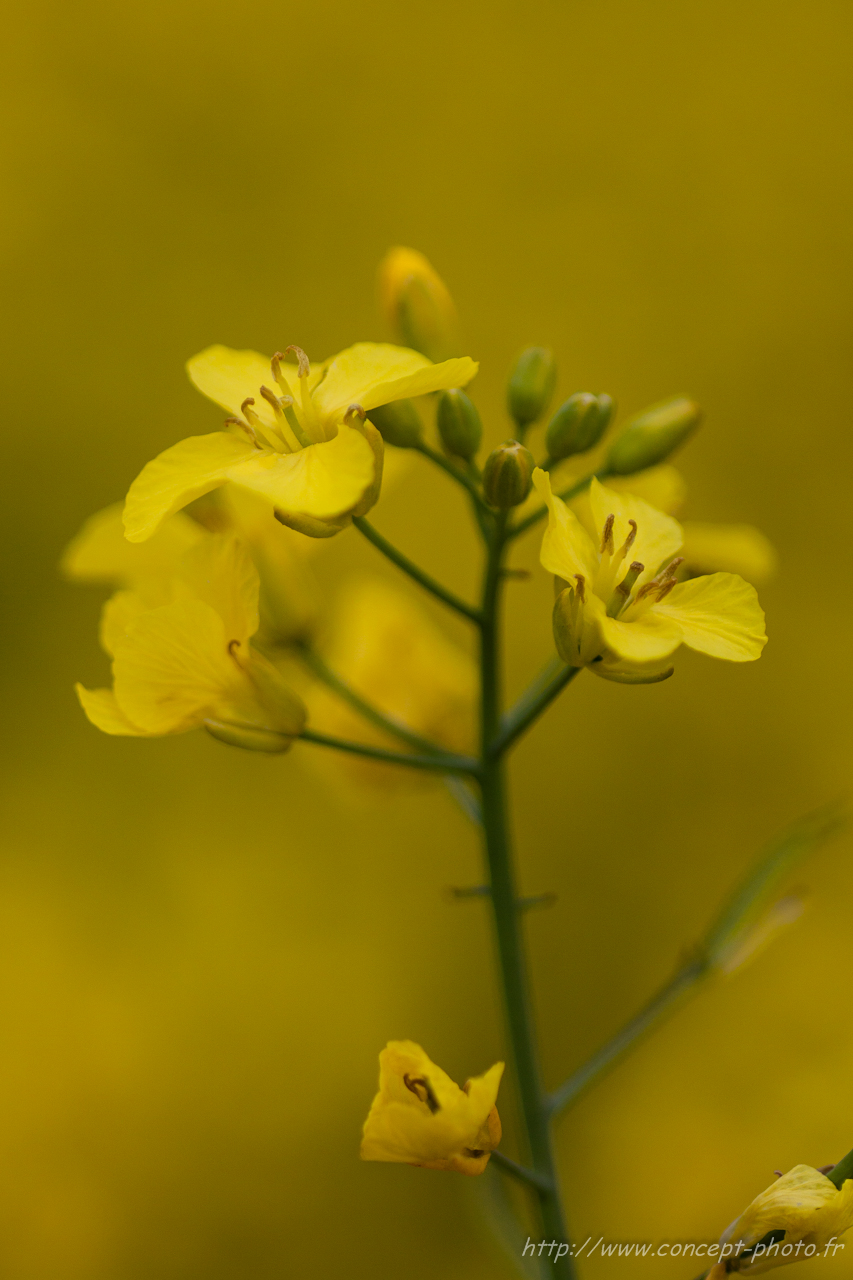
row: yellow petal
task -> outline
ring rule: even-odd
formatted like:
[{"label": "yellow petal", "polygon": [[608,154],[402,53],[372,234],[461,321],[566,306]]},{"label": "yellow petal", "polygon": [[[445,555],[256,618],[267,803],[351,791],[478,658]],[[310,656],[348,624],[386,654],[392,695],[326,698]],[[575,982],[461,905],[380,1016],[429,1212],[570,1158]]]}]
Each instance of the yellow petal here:
[{"label": "yellow petal", "polygon": [[326,376],[314,393],[313,400],[323,420],[338,422],[351,404],[359,404],[366,411],[397,400],[426,394],[438,390],[466,385],[477,373],[478,365],[468,357],[455,358],[435,365],[417,352],[388,344],[360,343],[335,356],[328,365]]},{"label": "yellow petal", "polygon": [[482,1076],[468,1082],[465,1090],[460,1089],[413,1041],[390,1042],[380,1055],[380,1087],[365,1124],[361,1153],[363,1159],[411,1163],[439,1169],[455,1169],[464,1173],[480,1173],[485,1166],[487,1150],[475,1144],[486,1143],[489,1151],[501,1135],[499,1124],[489,1123],[504,1066],[499,1062]]},{"label": "yellow petal", "polygon": [[681,552],[689,569],[697,573],[712,573],[718,571],[736,573],[757,587],[771,579],[777,570],[778,560],[774,547],[761,531],[749,525],[730,525],[689,521],[683,524],[684,544]]},{"label": "yellow petal", "polygon": [[145,731],[134,726],[118,707],[113,691],[108,689],[88,690],[78,683],[75,687],[78,698],[85,713],[90,722],[107,734],[119,736],[149,736]]},{"label": "yellow petal", "polygon": [[[755,1244],[771,1231],[785,1229],[785,1244],[807,1237],[821,1245],[834,1236],[839,1236],[853,1224],[853,1180],[846,1180],[839,1190],[818,1169],[799,1164],[787,1172],[757,1197],[723,1234],[721,1243],[742,1241],[745,1249]],[[769,1257],[763,1262],[759,1257],[753,1267],[746,1267],[740,1274],[753,1274],[771,1267],[773,1260]],[[778,1256],[776,1266],[786,1260]]]},{"label": "yellow petal", "polygon": [[[253,411],[268,425],[275,425],[276,419],[273,409],[260,394],[260,386],[266,386],[277,395],[283,394],[273,379],[270,358],[250,350],[236,350],[220,345],[213,345],[190,359],[186,367],[191,380],[202,393],[233,415],[241,415],[241,406],[248,396],[254,399]],[[281,369],[295,399],[299,401],[301,396],[296,365],[282,362]],[[326,366],[324,362],[312,363],[308,379],[309,390],[322,379]]]},{"label": "yellow petal", "polygon": [[375,472],[375,457],[369,444],[361,432],[343,426],[335,438],[309,446],[290,455],[258,453],[229,470],[228,476],[233,482],[268,497],[274,507],[284,511],[310,515],[322,519],[330,519],[350,511],[358,502],[373,479]]},{"label": "yellow petal", "polygon": [[552,494],[550,479],[547,472],[537,468],[533,471],[533,482],[548,508],[548,523],[543,538],[540,555],[541,564],[546,570],[570,582],[580,573],[589,585],[596,575],[598,567],[598,556],[590,538],[578,519],[562,500]]},{"label": "yellow petal", "polygon": [[635,521],[637,526],[636,538],[629,552],[629,559],[643,563],[645,571],[638,580],[638,586],[654,576],[662,564],[678,552],[683,540],[681,526],[672,518],[631,493],[618,493],[593,479],[590,486],[590,504],[596,529],[600,534],[609,515],[615,515],[613,534],[615,550],[619,549],[630,532],[629,520]]},{"label": "yellow petal", "polygon": [[190,437],[169,448],[145,466],[129,489],[124,510],[125,535],[132,542],[143,542],[153,534],[164,519],[197,498],[224,483],[230,468],[250,457],[257,452],[248,440],[244,441],[227,432],[217,432],[202,436]]},{"label": "yellow petal", "polygon": [[615,492],[631,494],[643,500],[660,511],[673,516],[683,505],[687,495],[687,488],[684,479],[675,467],[669,464],[662,464],[626,477],[614,476],[607,479],[607,487]]},{"label": "yellow petal", "polygon": [[105,603],[101,615],[99,637],[102,646],[109,655],[113,657],[117,645],[127,638],[129,628],[141,614],[153,607],[158,607],[171,602],[173,595],[171,582],[167,579],[157,579],[154,591],[145,594],[131,590],[123,590],[116,593]]},{"label": "yellow petal", "polygon": [[267,422],[272,423],[274,419],[273,411],[259,395],[259,386],[264,385],[274,388],[270,359],[254,351],[231,349],[221,345],[212,345],[187,361],[186,369],[192,382],[206,396],[231,414],[240,415],[242,402],[248,397],[255,397],[254,411]]},{"label": "yellow petal", "polygon": [[67,576],[78,581],[107,582],[119,585],[132,585],[140,579],[173,571],[175,565],[184,553],[204,537],[203,531],[195,520],[179,512],[163,523],[154,535],[143,544],[130,544],[125,536],[122,518],[123,504],[118,502],[89,518],[64,552],[60,566]]},{"label": "yellow petal", "polygon": [[606,616],[604,605],[593,596],[586,606],[587,610],[594,609],[598,614],[598,624],[603,646],[623,663],[631,667],[659,663],[670,656],[682,642],[681,628],[673,621],[657,616],[650,610],[632,621],[624,621]]},{"label": "yellow petal", "polygon": [[245,646],[258,629],[259,615],[258,611],[259,579],[257,570],[246,547],[232,534],[210,535],[187,553],[175,568],[186,594],[211,606],[221,618],[225,628],[226,642],[236,641]]},{"label": "yellow petal", "polygon": [[201,723],[207,714],[214,716],[220,705],[231,700],[235,685],[239,685],[241,673],[228,651],[226,634],[222,619],[209,605],[197,600],[184,600],[144,613],[130,627],[126,638],[117,646],[113,665],[116,702],[129,720],[147,732],[161,734],[182,732]]},{"label": "yellow petal", "polygon": [[757,660],[766,642],[765,616],[753,587],[735,574],[717,573],[678,584],[663,601],[652,606],[648,613],[676,623],[681,629],[684,643],[695,650],[718,658],[739,662]]}]

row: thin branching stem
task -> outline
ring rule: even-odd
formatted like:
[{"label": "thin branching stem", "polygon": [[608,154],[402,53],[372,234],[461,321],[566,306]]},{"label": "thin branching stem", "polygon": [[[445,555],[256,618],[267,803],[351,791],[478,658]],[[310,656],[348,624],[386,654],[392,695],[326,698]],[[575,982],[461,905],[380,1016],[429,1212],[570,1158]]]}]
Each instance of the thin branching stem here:
[{"label": "thin branching stem", "polygon": [[446,773],[478,776],[480,764],[475,758],[450,754],[417,755],[391,751],[343,739],[304,728],[299,736],[299,740],[319,745],[382,762],[418,769]]},{"label": "thin branching stem", "polygon": [[354,517],[352,523],[382,554],[432,595],[453,610],[479,625],[481,621],[480,611],[461,599],[424,571],[395,547],[363,517]]},{"label": "thin branching stem", "polygon": [[536,679],[521,696],[513,707],[502,717],[498,734],[493,744],[493,750],[500,753],[507,751],[559,695],[579,672],[580,668],[561,665],[560,670],[546,680]]}]

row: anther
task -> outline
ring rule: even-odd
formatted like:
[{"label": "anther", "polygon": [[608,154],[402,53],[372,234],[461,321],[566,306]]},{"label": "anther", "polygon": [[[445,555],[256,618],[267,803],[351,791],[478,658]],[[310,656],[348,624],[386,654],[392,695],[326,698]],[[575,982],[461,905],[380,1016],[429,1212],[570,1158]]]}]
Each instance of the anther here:
[{"label": "anther", "polygon": [[258,424],[260,420],[257,414],[255,414],[251,408],[255,403],[254,397],[248,397],[241,403],[241,410],[248,422],[252,425]]},{"label": "anther", "polygon": [[[406,1073],[403,1078],[406,1088],[427,1105],[432,1115],[440,1110],[440,1105],[430,1084],[425,1078],[421,1077],[412,1078]],[[420,1091],[423,1090],[423,1097]]]},{"label": "anther", "polygon": [[576,589],[578,597],[581,603],[585,603],[585,579],[583,574],[575,574],[574,577],[578,587]]},{"label": "anther", "polygon": [[279,399],[270,389],[262,385],[260,388],[260,395],[270,404],[277,416],[283,416],[283,411]]},{"label": "anther", "polygon": [[285,354],[292,352],[296,355],[298,362],[298,375],[299,379],[308,377],[310,370],[310,362],[305,352],[298,346],[291,344],[285,349]]},{"label": "anther", "polygon": [[364,422],[366,418],[366,414],[361,405],[354,403],[349,406],[344,417],[344,421],[346,425],[353,426],[356,420],[360,422]]},{"label": "anther", "polygon": [[261,446],[254,431],[251,426],[241,419],[234,416],[232,416],[225,419],[225,425],[239,427],[252,441],[255,446],[260,448]]},{"label": "anther", "polygon": [[615,520],[615,516],[612,512],[607,518],[604,527],[601,540],[600,551],[602,555],[606,552],[612,554],[614,550],[613,531]]},{"label": "anther", "polygon": [[271,371],[274,380],[279,387],[286,395],[290,394],[290,387],[281,369],[281,363],[284,358],[284,353],[280,352],[276,352],[271,360]]},{"label": "anther", "polygon": [[661,602],[674,588],[677,584],[675,578],[671,578],[658,585],[657,596],[657,602]]}]

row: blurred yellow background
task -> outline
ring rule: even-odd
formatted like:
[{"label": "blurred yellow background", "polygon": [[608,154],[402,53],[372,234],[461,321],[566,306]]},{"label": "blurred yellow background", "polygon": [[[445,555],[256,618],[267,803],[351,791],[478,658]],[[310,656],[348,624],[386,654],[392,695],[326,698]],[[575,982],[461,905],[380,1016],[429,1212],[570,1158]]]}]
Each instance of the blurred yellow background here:
[{"label": "blurred yellow background", "polygon": [[[480,374],[473,388],[493,444],[508,434],[502,395],[507,362],[528,342],[552,344],[560,362],[559,392],[609,390],[625,412],[683,390],[706,406],[707,425],[682,457],[692,518],[753,521],[776,542],[784,571],[762,594],[772,639],[760,663],[739,668],[685,653],[669,684],[630,690],[582,676],[516,756],[514,786],[524,889],[558,891],[558,905],[528,918],[546,1073],[555,1085],[661,983],[768,835],[847,787],[850,769],[849,357],[851,292],[850,8],[833,0],[717,0],[705,5],[564,0],[387,3],[154,0],[138,6],[34,0],[7,16],[2,44],[4,456],[2,519],[3,838],[0,873],[0,1270],[12,1280],[240,1280],[289,1275],[472,1279],[511,1274],[482,1225],[476,1185],[456,1176],[358,1162],[359,1128],[375,1088],[376,1053],[389,1037],[414,1037],[459,1081],[504,1053],[483,903],[449,905],[441,890],[479,875],[475,834],[441,789],[359,801],[331,786],[307,745],[271,760],[227,749],[199,734],[153,742],[107,739],[85,722],[71,687],[107,676],[95,629],[103,591],[62,583],[55,563],[87,514],[121,497],[142,463],[176,439],[217,428],[220,416],[187,383],[183,360],[212,341],[269,352],[294,341],[321,358],[357,339],[383,337],[372,296],[375,264],[391,242],[422,248],[452,288]],[[853,910],[849,836],[805,867],[809,913],[746,971],[700,996],[565,1119],[559,1143],[573,1233],[652,1241],[712,1238],[781,1167],[832,1161],[853,1145],[846,975]],[[473,590],[476,557],[463,503],[424,463],[382,501],[373,522],[459,591]],[[548,582],[513,584],[509,684],[516,691],[549,651]],[[352,568],[394,576],[357,533],[345,533],[317,557],[327,587]],[[585,1274],[692,1276],[690,1262],[596,1262]],[[822,1273],[853,1274],[842,1254]],[[535,565],[535,538],[518,559]]]}]

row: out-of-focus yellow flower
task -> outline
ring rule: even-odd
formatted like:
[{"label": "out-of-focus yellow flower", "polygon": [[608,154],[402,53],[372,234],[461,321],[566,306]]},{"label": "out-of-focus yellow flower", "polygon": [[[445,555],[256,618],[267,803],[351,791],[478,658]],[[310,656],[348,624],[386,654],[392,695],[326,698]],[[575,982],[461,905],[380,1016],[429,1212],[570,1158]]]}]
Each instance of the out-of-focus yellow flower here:
[{"label": "out-of-focus yellow flower", "polygon": [[433,1063],[419,1045],[411,1041],[391,1041],[380,1054],[379,1089],[364,1125],[360,1156],[365,1160],[404,1163],[439,1170],[450,1170],[473,1176],[483,1172],[501,1137],[501,1124],[495,1104],[505,1064],[497,1063],[483,1075],[468,1080],[462,1089],[439,1067]]},{"label": "out-of-focus yellow flower", "polygon": [[550,511],[542,546],[541,564],[566,584],[555,604],[554,623],[558,652],[570,666],[587,666],[606,678],[631,681],[661,675],[666,661],[682,643],[705,654],[735,662],[757,659],[766,641],[764,619],[754,588],[735,575],[720,573],[678,584],[676,576],[683,537],[677,522],[631,494],[621,495],[592,480],[589,499],[596,540],[592,539],[573,512],[552,493],[548,475],[537,468],[533,478]]},{"label": "out-of-focus yellow flower", "polygon": [[824,1174],[809,1166],[798,1164],[758,1196],[721,1236],[721,1246],[734,1246],[734,1251],[718,1273],[721,1277],[728,1270],[743,1275],[755,1275],[792,1262],[821,1254],[853,1224],[853,1180],[845,1180],[839,1190]]},{"label": "out-of-focus yellow flower", "polygon": [[[335,620],[323,655],[330,667],[358,693],[392,719],[450,751],[463,753],[472,750],[477,679],[474,662],[443,635],[414,600],[379,579],[357,578],[346,587],[339,600]],[[399,751],[407,748],[398,739],[375,727],[323,685],[316,684],[308,695],[312,728]],[[379,764],[348,754],[316,753],[317,766],[343,771],[359,784],[390,789],[422,786],[435,780],[425,772]]]},{"label": "out-of-focus yellow flower", "polygon": [[320,544],[290,530],[271,518],[271,504],[259,495],[235,486],[225,486],[223,490],[195,502],[191,516],[180,511],[164,520],[152,537],[143,543],[130,543],[124,536],[121,504],[115,504],[91,517],[68,546],[60,564],[66,575],[76,581],[103,582],[115,587],[131,587],[152,606],[169,601],[173,578],[184,553],[216,533],[232,531],[249,550],[260,578],[260,626],[255,643],[270,649],[307,639],[315,628],[320,606],[319,587],[310,565],[310,552]]},{"label": "out-of-focus yellow flower", "polygon": [[390,331],[402,344],[420,352],[432,360],[443,360],[455,354],[458,337],[457,317],[452,299],[445,285],[425,256],[418,251],[405,247],[396,247],[389,250],[380,263],[377,280],[380,307]]},{"label": "out-of-focus yellow flower", "polygon": [[270,361],[256,353],[212,346],[187,362],[190,378],[203,393],[231,413],[224,431],[189,438],[163,452],[143,469],[128,491],[124,515],[126,535],[131,542],[142,542],[153,534],[164,518],[228,481],[264,496],[280,520],[313,537],[331,536],[374,504],[380,490],[383,452],[381,436],[365,417],[370,410],[393,401],[467,383],[477,372],[477,364],[465,357],[435,365],[417,352],[385,344],[361,343],[314,367],[297,347],[298,366],[286,365],[280,352]]},{"label": "out-of-focus yellow flower", "polygon": [[248,554],[232,535],[207,536],[187,552],[171,577],[146,578],[140,590],[119,591],[105,606],[101,632],[102,642],[113,660],[113,688],[90,691],[78,685],[76,690],[88,719],[105,733],[128,736],[155,736],[180,733],[201,726],[224,741],[258,750],[282,751],[305,725],[304,705],[287,687],[273,666],[248,643],[258,628],[258,575]]}]

